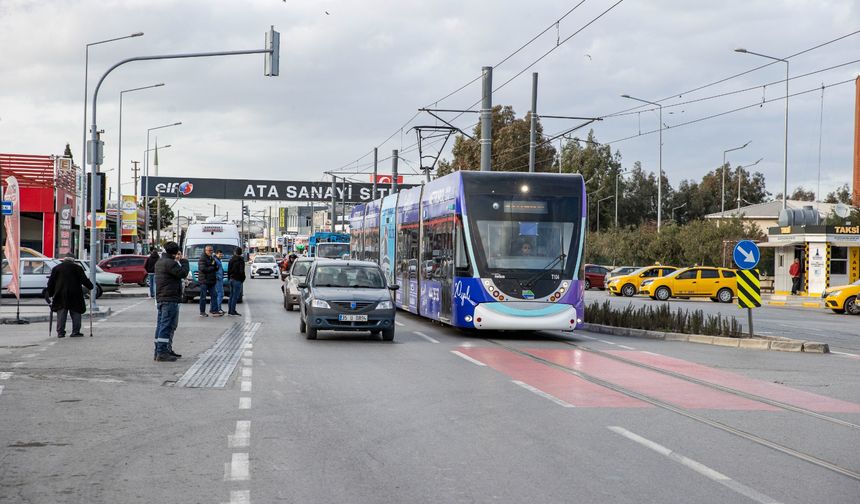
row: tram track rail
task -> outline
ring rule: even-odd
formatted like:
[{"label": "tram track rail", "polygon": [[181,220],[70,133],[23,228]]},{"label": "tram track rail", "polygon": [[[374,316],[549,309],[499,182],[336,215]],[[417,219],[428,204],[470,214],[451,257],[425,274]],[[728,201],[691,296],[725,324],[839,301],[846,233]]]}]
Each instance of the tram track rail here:
[{"label": "tram track rail", "polygon": [[[577,377],[594,384],[649,404],[754,443],[774,450],[860,482],[860,472],[848,468],[730,425],[656,398],[627,388],[570,367],[562,365],[501,341],[489,338],[481,338],[489,343],[526,358]],[[808,410],[719,385],[714,384],[629,360],[576,344],[553,336],[553,340],[565,343],[580,349],[632,365],[659,372],[663,374],[702,385],[715,385],[718,390],[787,410],[793,412],[811,416],[815,418],[851,428],[860,428],[854,424]]]}]

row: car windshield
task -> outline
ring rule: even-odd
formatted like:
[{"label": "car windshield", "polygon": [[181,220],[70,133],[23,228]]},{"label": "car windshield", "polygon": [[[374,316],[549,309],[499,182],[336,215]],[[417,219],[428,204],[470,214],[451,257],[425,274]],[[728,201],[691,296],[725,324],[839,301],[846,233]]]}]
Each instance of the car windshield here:
[{"label": "car windshield", "polygon": [[310,267],[312,263],[311,261],[299,261],[293,266],[291,275],[296,276],[306,276]]},{"label": "car windshield", "polygon": [[674,271],[664,276],[664,278],[669,278],[674,277],[681,273],[690,269],[691,268],[683,268]]},{"label": "car windshield", "polygon": [[222,244],[198,244],[194,245],[190,245],[186,247],[185,258],[191,261],[199,260],[202,255],[203,255],[205,247],[210,246],[213,248],[213,258],[215,251],[220,249],[222,250],[229,249],[228,245]]},{"label": "car windshield", "polygon": [[346,243],[325,243],[323,244],[318,244],[316,256],[323,258],[331,258],[338,259],[350,252],[350,245]]},{"label": "car windshield", "polygon": [[256,256],[254,260],[255,263],[274,263],[275,261],[274,257],[272,256]]},{"label": "car windshield", "polygon": [[378,267],[369,266],[339,265],[324,265],[318,267],[314,275],[313,285],[317,287],[337,287],[370,288],[379,289],[384,288],[384,282],[380,271]]}]

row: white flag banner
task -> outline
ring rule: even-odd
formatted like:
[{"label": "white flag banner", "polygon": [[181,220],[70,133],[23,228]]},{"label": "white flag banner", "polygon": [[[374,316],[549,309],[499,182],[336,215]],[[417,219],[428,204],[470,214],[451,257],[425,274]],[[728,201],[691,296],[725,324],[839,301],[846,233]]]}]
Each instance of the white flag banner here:
[{"label": "white flag banner", "polygon": [[16,298],[20,299],[20,207],[19,188],[17,180],[13,175],[6,178],[6,190],[4,194],[4,199],[12,203],[12,214],[5,217],[5,234],[4,255],[8,262],[10,269],[11,277],[6,289],[9,292],[15,294]]}]

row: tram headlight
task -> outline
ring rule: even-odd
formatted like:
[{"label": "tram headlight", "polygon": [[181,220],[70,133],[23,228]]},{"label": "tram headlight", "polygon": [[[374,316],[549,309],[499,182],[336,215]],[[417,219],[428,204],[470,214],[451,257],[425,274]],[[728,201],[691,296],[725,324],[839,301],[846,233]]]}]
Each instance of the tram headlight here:
[{"label": "tram headlight", "polygon": [[472,316],[468,315],[467,314],[464,318],[465,322],[468,322],[466,323],[472,322]]},{"label": "tram headlight", "polygon": [[529,186],[525,184],[523,184],[520,189],[521,191],[521,192],[525,193],[529,192]]}]

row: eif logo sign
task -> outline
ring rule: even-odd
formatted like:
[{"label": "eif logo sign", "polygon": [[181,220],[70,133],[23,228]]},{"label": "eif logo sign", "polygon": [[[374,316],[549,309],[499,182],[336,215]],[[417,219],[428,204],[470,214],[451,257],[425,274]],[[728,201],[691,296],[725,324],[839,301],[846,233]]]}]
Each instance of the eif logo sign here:
[{"label": "eif logo sign", "polygon": [[163,183],[156,184],[155,189],[157,193],[161,194],[165,193],[170,194],[176,194],[184,196],[187,196],[191,194],[193,190],[193,184],[187,180],[183,182]]}]

